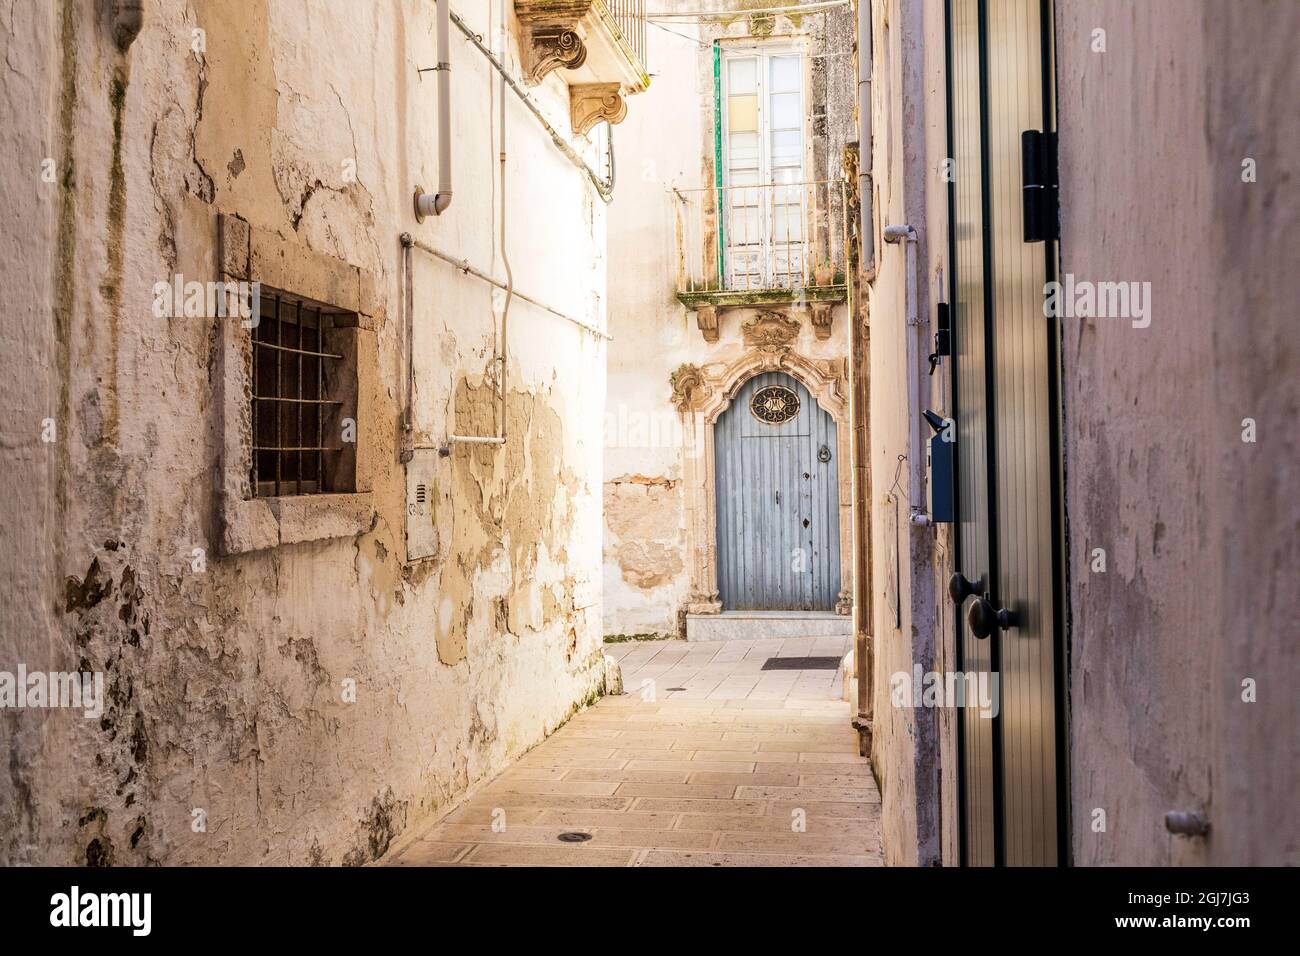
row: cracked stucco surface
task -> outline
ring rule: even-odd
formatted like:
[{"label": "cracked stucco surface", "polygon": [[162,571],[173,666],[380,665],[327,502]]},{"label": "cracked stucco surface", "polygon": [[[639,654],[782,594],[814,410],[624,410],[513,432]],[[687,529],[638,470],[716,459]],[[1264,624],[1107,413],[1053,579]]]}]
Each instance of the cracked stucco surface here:
[{"label": "cracked stucco surface", "polygon": [[[4,176],[0,197],[26,229],[0,231],[3,283],[23,308],[6,311],[2,334],[10,373],[0,377],[0,451],[14,486],[2,505],[8,594],[0,637],[0,668],[103,670],[108,698],[102,721],[62,711],[0,712],[6,767],[0,793],[0,863],[365,863],[383,853],[391,840],[561,724],[602,682],[598,607],[579,593],[600,574],[600,405],[604,390],[602,345],[516,301],[509,376],[511,441],[504,453],[459,450],[439,467],[435,508],[443,548],[433,560],[404,565],[405,478],[396,451],[402,385],[398,234],[407,229],[497,271],[487,98],[488,71],[468,46],[457,46],[457,208],[442,221],[418,227],[409,216],[410,193],[436,171],[432,91],[414,69],[435,59],[431,5],[413,0],[391,4],[151,1],[144,31],[125,55],[118,52],[87,0],[0,8],[5,123],[0,148],[7,167],[36,170],[51,157],[56,181]],[[152,285],[177,273],[203,282],[217,278],[217,215],[231,214],[303,248],[350,262],[374,276],[383,309],[360,388],[361,440],[369,444],[375,523],[366,533],[221,558],[216,500],[222,439],[217,376],[218,330],[212,321],[152,316]],[[520,119],[512,195],[548,198],[512,204],[510,227],[517,282],[537,297],[597,320],[604,291],[604,215],[581,175]],[[428,443],[457,428],[493,430],[494,384],[483,382],[497,339],[489,289],[432,261],[415,260],[418,438]],[[537,94],[560,117],[564,100],[549,86]],[[58,441],[39,441],[44,419],[57,421]],[[356,703],[343,700],[343,681],[356,681]]]}]

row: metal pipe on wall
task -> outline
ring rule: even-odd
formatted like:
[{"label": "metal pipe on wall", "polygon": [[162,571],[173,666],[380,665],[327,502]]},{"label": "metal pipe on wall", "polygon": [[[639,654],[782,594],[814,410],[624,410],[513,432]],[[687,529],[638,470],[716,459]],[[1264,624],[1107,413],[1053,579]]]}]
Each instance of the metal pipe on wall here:
[{"label": "metal pipe on wall", "polygon": [[[503,445],[505,440],[507,424],[508,322],[510,306],[513,296],[513,275],[507,250],[507,206],[506,195],[507,173],[506,128],[506,78],[503,72],[500,77],[499,112],[499,231],[500,253],[506,276],[506,295],[502,312],[498,353],[499,369],[499,422],[498,433]],[[499,26],[501,42],[501,54],[504,61],[507,44],[507,37],[505,0],[499,0]]]},{"label": "metal pipe on wall", "polygon": [[437,29],[438,119],[439,180],[437,193],[433,195],[425,193],[417,186],[415,196],[415,214],[417,221],[423,221],[428,215],[441,215],[452,202],[452,177],[450,59],[450,0],[436,0]]},{"label": "metal pipe on wall", "polygon": [[[855,444],[858,486],[855,504],[855,521],[859,543],[855,557],[855,615],[855,671],[858,682],[855,725],[858,729],[861,755],[871,757],[874,728],[874,636],[873,499],[871,460],[870,357],[870,330],[866,318],[868,298],[864,288],[858,299],[864,304],[861,318],[851,315],[851,347],[857,373],[853,388],[856,401]],[[872,167],[874,162],[872,76],[874,58],[872,0],[856,0],[857,70],[859,246],[859,281],[865,286],[875,275],[874,199]]]},{"label": "metal pipe on wall", "polygon": [[494,54],[457,14],[451,13],[451,21],[484,56],[498,72],[509,87],[530,111],[551,137],[554,144],[569,161],[585,173],[604,202],[611,202],[615,181],[615,171],[612,133],[607,137],[608,176],[603,180],[545,117],[532,98],[509,73],[502,60]]},{"label": "metal pipe on wall", "polygon": [[923,494],[922,471],[925,467],[921,444],[921,413],[925,406],[920,390],[919,364],[921,351],[919,339],[920,324],[917,307],[916,245],[919,237],[912,225],[894,225],[884,228],[884,238],[887,243],[903,243],[905,251],[905,285],[907,402],[905,407],[908,421],[909,503],[913,524],[926,524],[916,519],[927,514]]},{"label": "metal pipe on wall", "polygon": [[872,0],[857,0],[858,56],[857,60],[858,80],[857,97],[859,132],[859,153],[860,245],[864,272],[869,276],[875,273],[875,258],[873,210],[872,89]]}]

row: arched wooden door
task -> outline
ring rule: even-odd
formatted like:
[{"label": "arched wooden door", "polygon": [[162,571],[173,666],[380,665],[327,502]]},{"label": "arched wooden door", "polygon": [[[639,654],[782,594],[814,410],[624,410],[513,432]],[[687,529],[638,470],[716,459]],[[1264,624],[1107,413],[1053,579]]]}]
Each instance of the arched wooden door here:
[{"label": "arched wooden door", "polygon": [[841,585],[838,492],[837,430],[835,422],[801,383],[783,372],[766,372],[749,379],[719,417],[714,430],[715,488],[719,594],[724,610],[834,610]]}]

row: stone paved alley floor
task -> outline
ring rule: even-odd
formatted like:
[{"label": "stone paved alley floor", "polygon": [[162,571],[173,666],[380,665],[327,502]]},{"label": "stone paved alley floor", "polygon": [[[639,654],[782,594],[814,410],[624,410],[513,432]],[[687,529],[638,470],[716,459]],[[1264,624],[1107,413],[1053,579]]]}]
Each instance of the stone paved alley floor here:
[{"label": "stone paved alley floor", "polygon": [[824,669],[763,670],[769,658],[845,656],[849,637],[709,642],[659,641],[606,645],[606,652],[621,660],[626,695],[603,698],[434,823],[398,843],[383,862],[394,865],[751,866],[882,866],[879,826],[880,799],[866,759],[859,756],[848,703],[842,700],[843,671]]}]

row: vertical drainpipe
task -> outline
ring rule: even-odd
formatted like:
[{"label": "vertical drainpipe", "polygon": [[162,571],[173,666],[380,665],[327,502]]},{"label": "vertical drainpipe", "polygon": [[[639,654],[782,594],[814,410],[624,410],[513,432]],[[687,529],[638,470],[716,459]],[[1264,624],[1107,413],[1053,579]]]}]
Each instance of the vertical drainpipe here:
[{"label": "vertical drainpipe", "polygon": [[857,0],[858,63],[859,176],[861,257],[866,274],[874,273],[874,238],[872,196],[873,177],[872,170],[873,155],[872,144],[872,0]]},{"label": "vertical drainpipe", "polygon": [[450,0],[436,0],[437,31],[438,117],[439,180],[437,193],[432,195],[426,193],[417,185],[415,194],[415,217],[421,223],[428,215],[439,215],[448,208],[452,200],[452,174],[450,64]]},{"label": "vertical drainpipe", "polygon": [[726,224],[723,210],[722,129],[722,110],[720,44],[714,39],[712,53],[713,63],[714,109],[715,215],[717,225],[718,245],[717,256],[718,290],[725,288],[725,268],[724,253],[726,241]]},{"label": "vertical drainpipe", "polygon": [[[499,96],[499,195],[500,199],[499,222],[499,236],[500,254],[506,275],[506,296],[503,306],[500,328],[500,341],[498,351],[500,396],[498,436],[501,444],[505,443],[507,426],[508,320],[513,294],[513,273],[507,250],[507,207],[506,197],[507,175],[507,158],[506,141],[507,129],[506,80],[503,72],[500,77]],[[499,5],[501,61],[506,62],[508,40],[508,33],[505,4],[504,0]],[[611,146],[611,175],[612,179],[612,150]]]},{"label": "vertical drainpipe", "polygon": [[[855,671],[857,680],[856,721],[862,754],[869,757],[872,746],[874,689],[874,603],[872,553],[872,514],[873,496],[870,462],[870,393],[869,389],[870,341],[866,320],[866,295],[859,295],[859,301],[863,303],[861,317],[850,314],[853,355],[859,384],[854,390],[857,407],[854,453],[862,464],[856,496],[855,520],[858,542],[855,557],[855,572],[857,625],[855,629]],[[873,161],[871,76],[873,55],[872,42],[871,0],[857,0],[858,95],[858,124],[859,158],[858,168],[860,276],[864,285],[868,277],[874,273],[874,225],[871,165]]]}]

